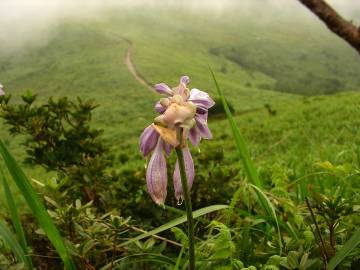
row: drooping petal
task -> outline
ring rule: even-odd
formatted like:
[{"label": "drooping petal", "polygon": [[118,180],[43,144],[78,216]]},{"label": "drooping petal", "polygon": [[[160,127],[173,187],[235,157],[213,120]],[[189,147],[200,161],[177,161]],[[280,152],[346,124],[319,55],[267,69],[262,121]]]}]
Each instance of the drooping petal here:
[{"label": "drooping petal", "polygon": [[0,96],[6,95],[5,94],[4,89],[2,84],[0,84]]},{"label": "drooping petal", "polygon": [[157,102],[155,105],[155,110],[159,113],[161,114],[165,112],[166,108],[161,105],[160,102]]},{"label": "drooping petal", "polygon": [[207,116],[208,112],[208,109],[204,106],[197,104],[193,103],[196,105],[196,113],[199,114],[206,114]]},{"label": "drooping petal", "polygon": [[160,84],[156,84],[154,88],[155,88],[156,91],[160,94],[166,95],[167,96],[172,96],[173,94],[173,92],[169,86],[164,83],[158,83]]},{"label": "drooping petal", "polygon": [[164,143],[164,149],[167,156],[169,156],[171,152],[172,148],[173,147],[169,144],[165,142]]},{"label": "drooping petal", "polygon": [[189,136],[190,142],[191,142],[194,147],[195,145],[195,147],[199,145],[201,137],[199,131],[198,132],[196,125],[195,127],[191,128],[189,132]]},{"label": "drooping petal", "polygon": [[180,83],[180,84],[172,89],[174,96],[177,95],[181,96],[184,101],[186,101],[189,97],[190,93],[188,88],[187,87],[185,83],[181,82]]},{"label": "drooping petal", "polygon": [[167,173],[166,160],[164,156],[163,151],[164,143],[162,139],[159,139],[155,149],[152,155],[147,168],[146,177],[148,191],[151,197],[155,203],[159,205],[163,205],[165,201],[167,194]]},{"label": "drooping petal", "polygon": [[[189,190],[191,190],[195,174],[195,172],[193,160],[190,152],[188,147],[186,147],[182,149],[184,160],[185,170],[187,178],[188,182],[187,180]],[[177,159],[176,163],[173,176],[173,181],[176,199],[179,200],[182,198],[183,192],[180,173],[179,164],[179,163]]]},{"label": "drooping petal", "polygon": [[204,121],[200,116],[199,118],[197,114],[195,117],[196,123],[196,125],[199,131],[199,133],[202,138],[208,139],[212,139],[212,137],[213,137],[211,132],[207,125],[207,121]]},{"label": "drooping petal", "polygon": [[196,113],[195,118],[196,119],[199,121],[207,123],[208,115],[208,111],[206,110],[205,112],[201,113]]},{"label": "drooping petal", "polygon": [[141,134],[139,143],[140,145],[140,149],[144,156],[147,156],[155,147],[157,143],[159,138],[159,134],[158,133],[154,128],[153,124],[145,128],[145,129],[142,134]]},{"label": "drooping petal", "polygon": [[174,147],[177,147],[179,144],[177,137],[177,131],[174,129],[172,129],[160,126],[161,125],[154,125],[154,128],[163,140],[167,143]]},{"label": "drooping petal", "polygon": [[182,76],[181,78],[180,76],[180,81],[178,86],[173,88],[173,94],[176,95],[180,95],[184,100],[185,102],[189,97],[190,93],[188,87],[187,89],[187,85],[190,81],[189,77],[187,76]]},{"label": "drooping petal", "polygon": [[207,93],[195,88],[190,91],[190,95],[188,100],[193,102],[195,105],[204,107],[208,109],[212,107],[215,103]]}]

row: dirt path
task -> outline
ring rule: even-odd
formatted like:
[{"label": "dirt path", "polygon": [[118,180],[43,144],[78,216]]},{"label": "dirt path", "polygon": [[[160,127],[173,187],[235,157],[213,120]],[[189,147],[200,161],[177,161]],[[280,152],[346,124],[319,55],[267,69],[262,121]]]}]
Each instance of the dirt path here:
[{"label": "dirt path", "polygon": [[129,39],[120,35],[113,31],[109,30],[105,32],[108,35],[112,38],[114,38],[118,40],[125,41],[128,45],[123,63],[124,63],[134,79],[135,80],[140,84],[151,90],[153,90],[153,84],[146,80],[140,73],[132,60],[133,56],[133,42]]},{"label": "dirt path", "polygon": [[152,90],[153,88],[152,84],[145,79],[139,72],[134,64],[132,60],[132,54],[133,44],[131,40],[125,38],[121,38],[124,39],[128,44],[128,49],[127,49],[125,57],[124,62],[127,67],[127,68],[132,75],[134,79],[142,85]]}]

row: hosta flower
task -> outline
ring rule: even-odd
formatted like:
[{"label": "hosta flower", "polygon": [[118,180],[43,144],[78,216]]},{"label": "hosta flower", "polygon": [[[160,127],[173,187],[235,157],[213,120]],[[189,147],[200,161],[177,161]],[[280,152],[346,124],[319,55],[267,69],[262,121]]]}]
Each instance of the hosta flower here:
[{"label": "hosta flower", "polygon": [[0,84],[0,96],[1,96],[5,95],[4,88],[2,84]]},{"label": "hosta flower", "polygon": [[[140,136],[140,149],[145,157],[152,153],[147,169],[146,176],[148,191],[153,200],[158,204],[162,205],[165,201],[167,193],[167,171],[165,155],[169,155],[173,147],[180,147],[183,153],[185,166],[185,170],[188,181],[188,187],[191,188],[195,174],[193,160],[186,141],[188,137],[193,146],[197,146],[202,138],[207,139],[211,139],[212,135],[207,125],[208,109],[214,105],[214,102],[207,93],[194,88],[190,91],[187,87],[190,80],[188,76],[182,76],[177,87],[171,88],[163,83],[155,85],[155,90],[164,97],[155,105],[155,109],[160,115],[154,119],[154,123],[147,127]],[[173,179],[175,195],[178,200],[182,200],[182,187],[178,160],[174,168]],[[183,132],[182,137],[184,141],[179,142],[179,131]]]}]

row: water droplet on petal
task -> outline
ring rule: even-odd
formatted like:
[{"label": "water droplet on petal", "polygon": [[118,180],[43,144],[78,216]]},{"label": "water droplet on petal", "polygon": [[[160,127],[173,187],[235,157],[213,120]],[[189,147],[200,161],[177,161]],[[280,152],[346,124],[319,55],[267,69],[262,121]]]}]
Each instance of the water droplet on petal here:
[{"label": "water droplet on petal", "polygon": [[181,197],[177,202],[178,207],[179,206],[183,204],[184,199]]}]

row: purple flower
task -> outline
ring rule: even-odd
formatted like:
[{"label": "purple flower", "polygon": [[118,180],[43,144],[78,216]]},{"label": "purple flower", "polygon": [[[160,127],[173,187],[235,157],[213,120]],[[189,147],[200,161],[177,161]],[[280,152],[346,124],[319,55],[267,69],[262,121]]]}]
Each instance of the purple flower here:
[{"label": "purple flower", "polygon": [[0,96],[1,96],[5,95],[4,88],[2,84],[0,84]]},{"label": "purple flower", "polygon": [[[152,152],[151,158],[147,168],[146,180],[149,194],[156,203],[162,205],[165,201],[167,193],[167,170],[164,152],[169,155],[173,147],[181,147],[183,153],[186,173],[188,181],[188,187],[191,188],[195,174],[193,160],[185,139],[189,138],[192,145],[197,146],[202,138],[207,139],[211,139],[212,135],[207,125],[208,109],[212,107],[215,103],[207,93],[194,88],[190,91],[187,86],[190,81],[189,76],[181,76],[179,86],[171,88],[164,83],[155,84],[155,91],[164,96],[160,101],[156,103],[155,109],[160,115],[154,119],[154,123],[147,127],[140,136],[140,149],[144,156],[148,156]],[[175,195],[178,200],[182,200],[182,188],[178,160],[176,162],[173,179]],[[181,128],[183,131],[183,141],[179,143],[178,134]]]},{"label": "purple flower", "polygon": [[[181,95],[185,102],[190,102],[196,106],[196,113],[194,118],[196,123],[189,131],[189,137],[190,141],[194,146],[198,146],[201,138],[208,139],[212,139],[212,135],[207,125],[208,111],[215,103],[207,93],[195,88],[190,91],[186,88],[190,80],[188,76],[182,76],[180,79],[180,85],[172,89],[168,86],[166,84],[162,83],[155,85],[155,90],[161,94],[165,94],[168,98],[178,94]],[[160,100],[155,106],[155,110],[160,113],[164,113],[167,108],[165,101],[161,102]],[[163,90],[166,89],[166,91]]]}]

